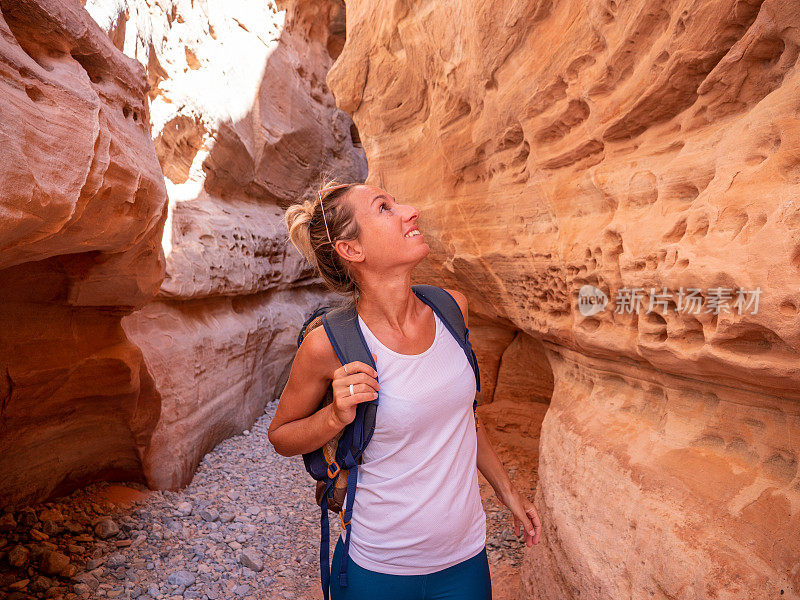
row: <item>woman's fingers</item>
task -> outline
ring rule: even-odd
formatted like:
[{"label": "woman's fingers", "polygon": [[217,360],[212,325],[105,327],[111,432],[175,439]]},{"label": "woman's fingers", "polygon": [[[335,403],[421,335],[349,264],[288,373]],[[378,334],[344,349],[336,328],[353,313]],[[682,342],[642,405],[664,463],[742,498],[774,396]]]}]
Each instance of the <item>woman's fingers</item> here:
[{"label": "woman's fingers", "polygon": [[[331,385],[333,391],[334,405],[334,410],[339,420],[344,423],[351,423],[355,416],[355,406],[360,403],[375,400],[380,386],[377,382],[377,374],[375,369],[361,361],[352,361],[335,370],[333,374],[333,379]],[[371,355],[375,360],[375,353]]]},{"label": "woman's fingers", "polygon": [[375,378],[377,377],[377,371],[365,363],[360,361],[354,361],[340,367],[334,371],[333,378],[336,379],[349,376],[358,373],[365,373],[369,376]]},{"label": "woman's fingers", "polygon": [[334,394],[346,402],[353,404],[372,400],[377,397],[377,392],[380,387],[375,381],[364,374],[357,374],[357,375],[346,377],[333,383]]},{"label": "woman's fingers", "polygon": [[369,392],[365,392],[356,394],[350,397],[353,404],[357,404],[368,401],[375,400],[377,396],[377,393],[371,390]]},{"label": "woman's fingers", "polygon": [[534,527],[531,521],[528,517],[527,513],[524,513],[525,517],[521,520],[524,528],[525,534],[524,539],[526,546],[531,546],[534,535]]},{"label": "woman's fingers", "polygon": [[542,527],[541,522],[535,507],[531,505],[526,509],[526,513],[530,518],[534,528],[534,534],[532,538],[532,544],[536,545],[539,541]]},{"label": "woman's fingers", "polygon": [[514,524],[514,530],[517,537],[521,534],[520,528],[524,529],[524,540],[527,547],[537,543],[541,526],[535,508],[531,502],[525,499],[516,492],[507,504],[512,513]]},{"label": "woman's fingers", "polygon": [[377,392],[371,385],[363,383],[353,384],[353,393],[351,394],[349,385],[343,385],[341,388],[342,399],[355,404],[377,398]]},{"label": "woman's fingers", "polygon": [[376,391],[380,389],[380,385],[377,382],[377,373],[373,368],[360,361],[353,361],[341,367],[334,372],[333,383],[334,387],[345,387],[349,388],[349,384],[354,384],[354,389],[357,384],[368,384]]},{"label": "woman's fingers", "polygon": [[518,493],[515,493],[507,504],[512,514],[515,534],[518,538],[522,533],[521,529],[524,530],[526,545],[531,546],[530,541],[533,537],[534,527],[526,511],[528,504]]},{"label": "woman's fingers", "polygon": [[345,425],[353,421],[356,413],[355,409],[358,404],[376,399],[377,393],[369,386],[368,391],[362,392],[356,392],[351,395],[349,391],[335,393],[334,397],[333,408],[339,420]]},{"label": "woman's fingers", "polygon": [[343,395],[350,395],[350,385],[353,384],[353,393],[360,392],[367,392],[371,391],[376,392],[381,388],[376,380],[362,373],[359,373],[354,375],[335,380],[332,384],[334,391],[340,390]]},{"label": "woman's fingers", "polygon": [[514,524],[514,528],[515,536],[519,537],[521,533],[521,522],[519,518],[515,515],[513,517]]}]

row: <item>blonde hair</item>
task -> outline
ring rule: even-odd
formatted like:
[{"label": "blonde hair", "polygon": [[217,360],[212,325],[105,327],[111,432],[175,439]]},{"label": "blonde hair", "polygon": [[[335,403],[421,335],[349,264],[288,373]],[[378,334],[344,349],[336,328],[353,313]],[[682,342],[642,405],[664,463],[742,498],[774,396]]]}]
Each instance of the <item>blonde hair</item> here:
[{"label": "blonde hair", "polygon": [[326,287],[338,294],[345,297],[349,306],[354,306],[359,292],[357,283],[348,263],[336,252],[334,245],[337,240],[350,240],[358,237],[360,232],[353,204],[345,200],[347,194],[358,182],[345,184],[329,178],[324,181],[315,198],[288,207],[283,215],[289,235],[288,239],[310,264],[315,266]]}]

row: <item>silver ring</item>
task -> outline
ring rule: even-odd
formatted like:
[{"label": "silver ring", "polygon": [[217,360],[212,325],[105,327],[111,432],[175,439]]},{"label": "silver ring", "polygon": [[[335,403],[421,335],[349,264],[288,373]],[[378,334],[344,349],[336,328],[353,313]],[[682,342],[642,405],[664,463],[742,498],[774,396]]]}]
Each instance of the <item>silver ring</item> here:
[{"label": "silver ring", "polygon": [[344,365],[343,366],[347,374],[349,375],[349,372],[348,372],[346,364]]},{"label": "silver ring", "polygon": [[354,395],[353,385],[352,382],[349,386],[350,390],[350,395]]}]

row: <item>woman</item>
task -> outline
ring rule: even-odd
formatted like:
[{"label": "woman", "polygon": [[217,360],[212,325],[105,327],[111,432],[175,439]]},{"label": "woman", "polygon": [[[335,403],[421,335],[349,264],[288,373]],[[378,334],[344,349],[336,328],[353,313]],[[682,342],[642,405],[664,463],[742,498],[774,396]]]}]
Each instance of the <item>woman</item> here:
[{"label": "woman", "polygon": [[[411,271],[431,251],[417,225],[418,211],[410,205],[398,204],[389,192],[374,186],[355,183],[324,186],[316,200],[288,207],[285,218],[291,241],[317,269],[326,285],[355,304],[361,329],[381,377],[371,367],[358,360],[341,366],[322,326],[309,331],[300,345],[268,434],[277,452],[288,457],[320,448],[355,418],[356,404],[374,399],[382,389],[375,430],[360,466],[352,518],[347,587],[340,587],[337,576],[331,579],[332,600],[430,600],[435,599],[482,600],[491,599],[491,583],[485,547],[486,520],[480,498],[476,468],[486,477],[501,502],[512,511],[517,535],[524,526],[526,546],[538,543],[541,526],[535,507],[514,488],[471,409],[477,386],[465,353],[431,308],[411,290]],[[467,322],[467,296],[455,290],[447,290],[457,301]],[[338,573],[342,554],[341,537],[334,550],[332,573]],[[331,384],[334,401],[318,411],[320,400]]]}]

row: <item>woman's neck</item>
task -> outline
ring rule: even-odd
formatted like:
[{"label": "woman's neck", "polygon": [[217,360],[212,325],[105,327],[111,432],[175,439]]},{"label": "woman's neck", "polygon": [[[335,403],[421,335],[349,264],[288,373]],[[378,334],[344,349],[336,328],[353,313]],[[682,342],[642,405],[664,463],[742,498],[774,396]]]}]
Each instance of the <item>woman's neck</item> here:
[{"label": "woman's neck", "polygon": [[409,324],[418,318],[422,303],[411,288],[410,271],[406,277],[393,279],[384,278],[380,281],[372,282],[362,282],[359,286],[360,292],[357,304],[357,311],[368,325],[381,323],[390,328],[400,331],[406,331]]}]

